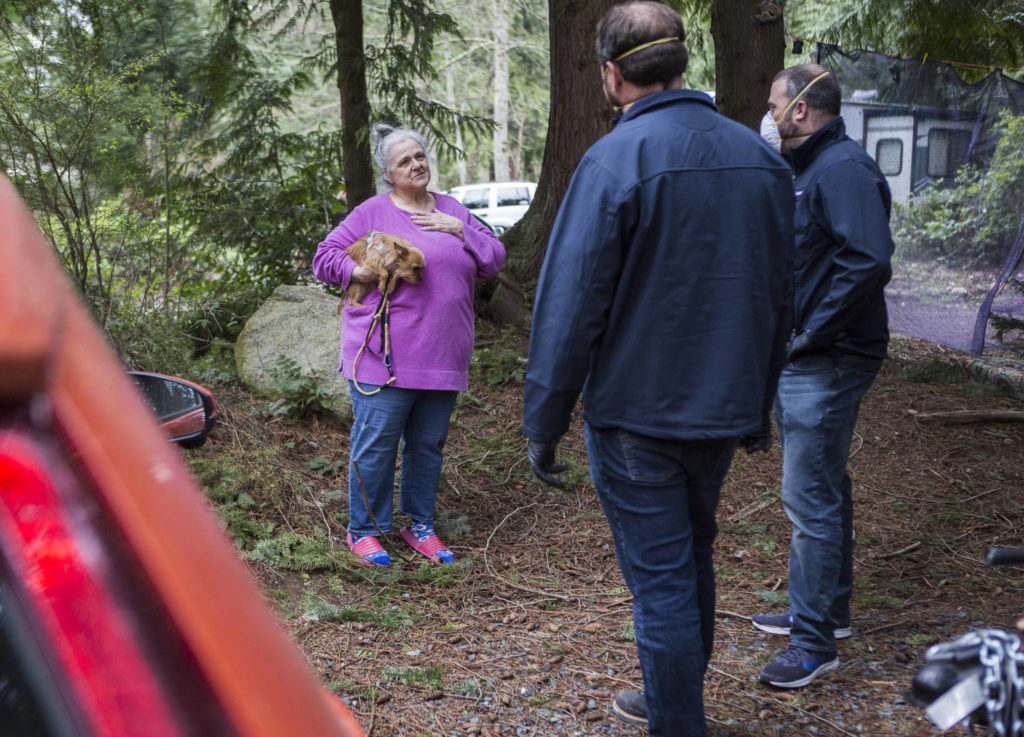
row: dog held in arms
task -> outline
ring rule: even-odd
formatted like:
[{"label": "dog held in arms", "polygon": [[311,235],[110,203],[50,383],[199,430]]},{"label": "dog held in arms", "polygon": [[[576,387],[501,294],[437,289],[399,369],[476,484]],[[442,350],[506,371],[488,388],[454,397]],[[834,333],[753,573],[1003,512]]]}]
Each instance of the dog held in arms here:
[{"label": "dog held in arms", "polygon": [[[398,279],[402,279],[411,284],[417,283],[422,279],[425,260],[422,252],[401,237],[371,230],[366,236],[357,240],[346,249],[347,254],[359,265],[369,269],[379,277],[376,286],[383,296],[389,296],[395,289]],[[352,280],[344,293],[352,306],[363,307],[361,302],[374,288],[374,282],[360,282]]]}]

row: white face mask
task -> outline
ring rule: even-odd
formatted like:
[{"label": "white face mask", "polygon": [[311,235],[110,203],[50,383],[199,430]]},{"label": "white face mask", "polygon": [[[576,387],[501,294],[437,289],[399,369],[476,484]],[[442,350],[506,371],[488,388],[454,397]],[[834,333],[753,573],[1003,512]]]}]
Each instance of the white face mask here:
[{"label": "white face mask", "polygon": [[766,112],[760,123],[760,136],[775,150],[781,153],[782,139],[776,121],[772,116],[770,112]]}]

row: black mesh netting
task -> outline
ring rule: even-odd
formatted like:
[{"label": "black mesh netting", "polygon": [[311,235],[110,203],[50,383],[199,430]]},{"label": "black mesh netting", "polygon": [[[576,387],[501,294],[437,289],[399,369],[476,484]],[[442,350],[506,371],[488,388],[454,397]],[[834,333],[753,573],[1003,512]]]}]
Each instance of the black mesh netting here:
[{"label": "black mesh netting", "polygon": [[893,193],[894,274],[887,292],[891,331],[979,354],[985,346],[1020,349],[1024,342],[1024,299],[1021,257],[1024,246],[1024,84],[996,71],[975,82],[968,82],[948,63],[898,58],[872,52],[844,52],[835,46],[818,45],[818,61],[835,75],[843,91],[843,114],[849,135],[865,147],[885,173]]}]

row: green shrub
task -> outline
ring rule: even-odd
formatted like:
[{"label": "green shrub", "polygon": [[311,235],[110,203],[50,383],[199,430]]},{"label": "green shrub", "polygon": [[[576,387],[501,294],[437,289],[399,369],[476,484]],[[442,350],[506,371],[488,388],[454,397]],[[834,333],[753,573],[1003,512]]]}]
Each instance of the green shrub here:
[{"label": "green shrub", "polygon": [[206,386],[210,386],[228,382],[236,378],[236,364],[234,356],[234,346],[222,339],[214,339],[200,357],[194,361],[188,370],[186,377]]},{"label": "green shrub", "polygon": [[194,290],[203,298],[193,300],[181,319],[184,328],[193,342],[197,354],[203,355],[217,340],[233,343],[240,333],[246,321],[257,309],[266,296],[265,291],[250,284],[235,285],[229,282],[217,282],[205,281]]},{"label": "green shrub", "polygon": [[270,384],[278,398],[266,408],[266,413],[271,416],[282,415],[304,418],[316,415],[334,415],[345,422],[351,422],[352,418],[350,400],[345,394],[331,389],[329,385],[320,381],[313,375],[303,372],[296,361],[285,356],[281,355],[269,370]]},{"label": "green shrub", "polygon": [[901,259],[938,259],[970,268],[997,266],[1004,260],[1017,234],[1024,201],[1024,117],[1002,113],[998,121],[999,141],[987,171],[972,165],[959,170],[950,185],[931,186],[894,209],[893,230],[897,246],[896,256]]},{"label": "green shrub", "polygon": [[114,314],[106,323],[105,330],[115,348],[130,369],[176,375],[187,375],[193,354],[193,344],[187,332],[169,311],[155,310],[143,316],[133,315],[126,304],[125,309]]}]

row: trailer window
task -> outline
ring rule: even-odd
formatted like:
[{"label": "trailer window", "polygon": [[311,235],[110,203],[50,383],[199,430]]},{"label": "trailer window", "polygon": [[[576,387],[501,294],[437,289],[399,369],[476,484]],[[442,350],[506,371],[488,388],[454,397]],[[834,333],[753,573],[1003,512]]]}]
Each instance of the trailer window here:
[{"label": "trailer window", "polygon": [[966,157],[970,142],[971,130],[964,130],[941,128],[932,128],[928,134],[928,175],[932,177],[946,177],[954,175],[958,169],[966,163]]},{"label": "trailer window", "polygon": [[876,145],[875,159],[882,173],[886,176],[895,176],[900,174],[902,170],[903,142],[901,138],[885,138],[879,140]]}]

